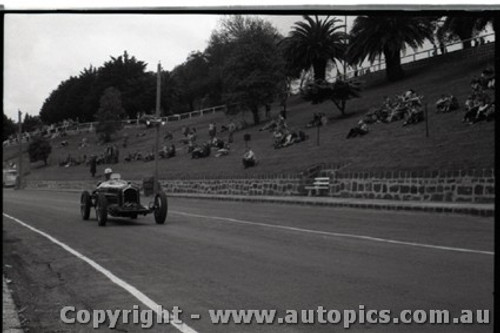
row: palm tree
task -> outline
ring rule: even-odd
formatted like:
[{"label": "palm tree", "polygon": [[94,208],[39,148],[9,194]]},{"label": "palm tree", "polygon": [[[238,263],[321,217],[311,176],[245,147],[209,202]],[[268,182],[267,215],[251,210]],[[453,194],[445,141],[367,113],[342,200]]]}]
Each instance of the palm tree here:
[{"label": "palm tree", "polygon": [[315,15],[314,19],[307,15],[303,17],[305,21],[296,22],[293,29],[288,36],[279,43],[284,49],[285,59],[290,67],[300,70],[309,70],[312,66],[315,81],[324,81],[326,76],[326,69],[329,61],[342,60],[345,52],[345,47],[346,35],[343,30],[345,25],[336,25],[340,20],[327,16],[324,20]]},{"label": "palm tree", "polygon": [[489,23],[492,27],[494,31],[495,30],[496,24],[497,19],[494,14],[490,13],[483,15],[476,19],[475,26],[475,30],[478,32],[485,30]]},{"label": "palm tree", "polygon": [[393,81],[402,78],[404,74],[401,64],[401,51],[405,51],[407,46],[409,46],[414,49],[421,47],[426,39],[432,40],[433,36],[432,26],[429,18],[409,16],[359,16],[356,19],[350,33],[350,45],[347,51],[347,56],[351,64],[360,64],[367,58],[372,63],[382,54],[384,55],[386,64],[386,73],[388,80]]},{"label": "palm tree", "polygon": [[472,47],[471,40],[474,35],[475,29],[480,24],[478,21],[479,17],[469,16],[448,16],[441,27],[439,33],[444,35],[447,34],[453,37],[458,37],[462,42],[464,50],[465,49]]}]

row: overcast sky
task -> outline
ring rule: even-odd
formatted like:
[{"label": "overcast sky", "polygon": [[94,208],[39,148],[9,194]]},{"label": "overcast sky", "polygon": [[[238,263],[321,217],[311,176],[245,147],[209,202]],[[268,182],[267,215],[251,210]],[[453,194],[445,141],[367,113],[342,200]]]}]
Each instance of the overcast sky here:
[{"label": "overcast sky", "polygon": [[[4,75],[4,111],[11,119],[17,119],[17,110],[34,115],[38,114],[44,101],[60,82],[72,76],[77,76],[85,68],[90,66],[99,67],[112,56],[121,56],[126,49],[127,53],[148,64],[147,70],[156,71],[157,63],[161,62],[163,69],[169,70],[185,61],[190,52],[205,49],[211,33],[218,25],[222,15],[181,15],[111,14],[107,15],[85,14],[5,14]],[[294,22],[301,20],[300,16],[264,17],[274,24],[283,34],[287,34]]]},{"label": "overcast sky", "polygon": [[[76,75],[89,66],[99,67],[112,56],[121,56],[126,49],[127,53],[148,64],[147,70],[154,71],[160,61],[164,70],[170,70],[183,62],[192,51],[204,51],[211,33],[217,27],[222,15],[192,15],[168,14],[164,15],[138,14],[28,14],[6,13],[4,27],[4,114],[17,121],[17,110],[37,116],[44,101],[60,82]],[[110,8],[117,3],[104,0],[83,2],[69,0],[61,1],[3,0],[6,9],[57,9],[72,8],[76,9],[89,8]],[[295,21],[301,20],[301,16],[261,16],[274,24],[282,34],[286,35]],[[266,5],[298,5],[304,1],[266,1]],[[161,5],[161,1],[143,0],[141,6],[148,6]],[[199,2],[197,6],[228,6],[224,3]],[[196,1],[186,0],[176,5],[188,6]],[[127,1],[119,1],[122,8],[127,7]],[[315,1],[314,4],[325,4],[331,1]],[[245,1],[241,1],[235,5],[243,5]],[[387,5],[395,1],[385,1]]]}]

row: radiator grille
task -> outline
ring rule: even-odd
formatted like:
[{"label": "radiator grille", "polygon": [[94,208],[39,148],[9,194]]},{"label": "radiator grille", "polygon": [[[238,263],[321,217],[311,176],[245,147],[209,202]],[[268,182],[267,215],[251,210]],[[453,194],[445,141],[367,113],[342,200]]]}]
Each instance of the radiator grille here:
[{"label": "radiator grille", "polygon": [[125,190],[124,189],[123,196],[124,203],[137,203],[139,202],[138,191],[132,188],[129,188]]}]

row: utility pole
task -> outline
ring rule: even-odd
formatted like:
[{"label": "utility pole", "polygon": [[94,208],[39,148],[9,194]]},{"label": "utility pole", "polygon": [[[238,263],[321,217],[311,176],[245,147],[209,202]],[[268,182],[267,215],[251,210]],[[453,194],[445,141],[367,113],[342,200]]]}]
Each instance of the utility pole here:
[{"label": "utility pole", "polygon": [[[345,47],[347,51],[347,15],[345,15],[345,28],[344,26],[345,37],[344,42],[345,40]],[[344,53],[344,61],[343,65],[344,75],[344,81],[348,80],[347,79],[346,72],[346,56]]]},{"label": "utility pole", "polygon": [[[158,183],[158,165],[159,153],[158,155],[159,147],[159,142],[160,124],[156,124],[156,133],[155,150],[154,157],[155,161],[154,182],[154,193],[159,192]],[[158,63],[157,76],[157,81],[156,104],[156,118],[158,119],[160,116],[160,108],[161,86],[161,65],[162,64]]]},{"label": "utility pole", "polygon": [[429,135],[428,118],[428,106],[426,102],[425,107],[425,118],[426,136],[428,139]]},{"label": "utility pole", "polygon": [[17,190],[22,188],[22,163],[23,155],[22,157],[23,152],[22,147],[22,113],[19,109],[18,112],[18,138],[19,148],[18,165],[17,169],[18,173],[16,185]]}]

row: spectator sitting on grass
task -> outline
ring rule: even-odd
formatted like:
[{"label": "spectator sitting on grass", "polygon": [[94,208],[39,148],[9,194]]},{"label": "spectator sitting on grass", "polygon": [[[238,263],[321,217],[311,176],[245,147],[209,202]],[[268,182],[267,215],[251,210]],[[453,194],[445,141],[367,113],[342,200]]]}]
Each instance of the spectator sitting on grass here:
[{"label": "spectator sitting on grass", "polygon": [[276,129],[273,133],[273,138],[274,140],[273,145],[275,149],[280,148],[282,145],[285,135],[284,131]]},{"label": "spectator sitting on grass", "polygon": [[81,144],[80,142],[79,148],[84,148],[88,146],[88,142],[87,137],[86,139],[85,137],[81,139]]},{"label": "spectator sitting on grass", "polygon": [[422,108],[418,106],[410,108],[408,114],[407,112],[406,118],[403,124],[403,126],[405,126],[418,123],[424,120],[424,112]]},{"label": "spectator sitting on grass", "polygon": [[455,96],[442,94],[440,98],[436,103],[436,113],[445,113],[456,110],[460,107],[459,106],[458,101]]},{"label": "spectator sitting on grass", "polygon": [[277,127],[277,121],[275,120],[271,120],[258,130],[261,131],[268,130],[272,131],[276,129]]},{"label": "spectator sitting on grass", "polygon": [[227,156],[229,154],[230,150],[230,146],[227,144],[226,143],[223,147],[218,149],[216,154],[215,157]]},{"label": "spectator sitting on grass", "polygon": [[208,142],[201,145],[195,146],[192,152],[192,158],[195,159],[207,157],[209,156],[211,152],[210,143]]},{"label": "spectator sitting on grass", "polygon": [[167,131],[164,137],[164,141],[171,140],[173,140],[173,134],[169,131]]},{"label": "spectator sitting on grass", "polygon": [[466,113],[464,117],[463,122],[470,124],[474,124],[480,121],[485,120],[489,121],[493,119],[494,109],[494,103],[487,103],[486,99],[482,98],[477,104]]},{"label": "spectator sitting on grass", "polygon": [[367,124],[362,120],[360,120],[356,126],[350,129],[350,130],[346,137],[347,139],[356,137],[357,136],[363,136],[369,132],[369,130]]},{"label": "spectator sitting on grass", "polygon": [[159,156],[162,158],[170,158],[175,156],[176,154],[176,149],[174,144],[172,144],[168,147],[165,145],[162,150],[162,151],[159,152]]},{"label": "spectator sitting on grass", "polygon": [[212,138],[216,136],[217,131],[215,122],[210,122],[209,125],[208,133],[210,138]]},{"label": "spectator sitting on grass", "polygon": [[213,137],[210,142],[211,146],[219,149],[223,147],[224,147],[224,142],[223,140],[216,137]]},{"label": "spectator sitting on grass", "polygon": [[247,148],[243,156],[242,160],[244,168],[247,169],[248,167],[252,167],[256,165],[257,162],[255,153],[250,149],[252,148]]},{"label": "spectator sitting on grass", "polygon": [[483,89],[494,89],[495,83],[495,73],[493,69],[491,68],[487,68],[482,71],[480,78],[478,79],[479,83]]}]

